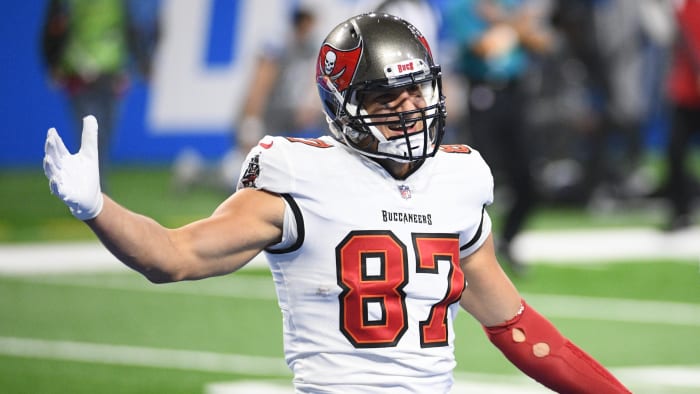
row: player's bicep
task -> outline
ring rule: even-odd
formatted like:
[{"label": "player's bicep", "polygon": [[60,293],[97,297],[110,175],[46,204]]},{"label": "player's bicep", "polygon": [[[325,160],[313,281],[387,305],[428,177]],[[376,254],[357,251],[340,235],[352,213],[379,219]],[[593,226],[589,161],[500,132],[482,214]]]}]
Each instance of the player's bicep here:
[{"label": "player's bicep", "polygon": [[481,324],[489,326],[501,323],[515,316],[520,306],[521,298],[518,292],[499,264],[496,258],[492,234],[489,235],[485,242],[473,253],[461,259],[461,265],[467,284],[460,301],[460,305],[477,319]]},{"label": "player's bicep", "polygon": [[235,193],[221,204],[210,217],[195,222],[173,231],[173,240],[180,248],[187,262],[185,279],[195,279],[224,274],[236,271],[261,252],[264,248],[281,240],[285,206],[281,197],[275,194],[253,189],[244,189]]}]

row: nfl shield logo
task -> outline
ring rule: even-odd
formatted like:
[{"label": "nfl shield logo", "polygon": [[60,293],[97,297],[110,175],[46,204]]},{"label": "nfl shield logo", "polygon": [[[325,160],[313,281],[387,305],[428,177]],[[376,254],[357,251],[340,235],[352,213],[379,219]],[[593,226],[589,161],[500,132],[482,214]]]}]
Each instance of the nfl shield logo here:
[{"label": "nfl shield logo", "polygon": [[398,188],[403,199],[410,199],[411,197],[411,192],[410,188],[406,185],[399,185]]}]

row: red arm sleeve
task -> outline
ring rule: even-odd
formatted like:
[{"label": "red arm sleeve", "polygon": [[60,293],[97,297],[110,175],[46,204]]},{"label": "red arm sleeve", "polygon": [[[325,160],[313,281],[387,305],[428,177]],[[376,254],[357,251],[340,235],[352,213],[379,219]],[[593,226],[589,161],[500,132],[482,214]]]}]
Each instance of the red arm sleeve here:
[{"label": "red arm sleeve", "polygon": [[491,342],[516,366],[525,373],[547,387],[560,393],[594,393],[598,394],[617,393],[631,393],[606,368],[566,338],[545,318],[523,301],[523,308],[516,317],[500,325],[484,328]]}]

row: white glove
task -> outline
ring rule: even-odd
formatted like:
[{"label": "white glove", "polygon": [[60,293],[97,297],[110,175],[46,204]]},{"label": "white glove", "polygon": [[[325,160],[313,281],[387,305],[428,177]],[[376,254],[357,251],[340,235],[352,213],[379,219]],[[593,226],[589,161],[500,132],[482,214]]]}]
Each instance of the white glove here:
[{"label": "white glove", "polygon": [[83,125],[81,147],[77,154],[70,154],[54,127],[48,130],[45,146],[45,155],[43,165],[45,174],[49,180],[49,185],[52,193],[62,200],[69,208],[72,214],[80,220],[86,220],[94,218],[101,212],[103,205],[103,196],[101,192],[98,162],[98,127],[96,118],[90,115],[83,118]]}]

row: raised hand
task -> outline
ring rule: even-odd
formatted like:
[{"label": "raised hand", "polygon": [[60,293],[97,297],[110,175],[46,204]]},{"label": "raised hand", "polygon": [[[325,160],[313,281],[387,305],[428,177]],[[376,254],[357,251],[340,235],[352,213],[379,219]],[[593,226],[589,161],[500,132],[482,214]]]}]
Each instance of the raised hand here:
[{"label": "raised hand", "polygon": [[88,220],[97,216],[103,208],[103,196],[101,192],[98,162],[98,127],[96,118],[90,115],[83,118],[83,126],[80,150],[75,154],[70,153],[54,127],[48,130],[45,146],[45,155],[43,163],[44,171],[48,179],[51,192],[63,201],[69,208],[71,213],[80,220]]}]

